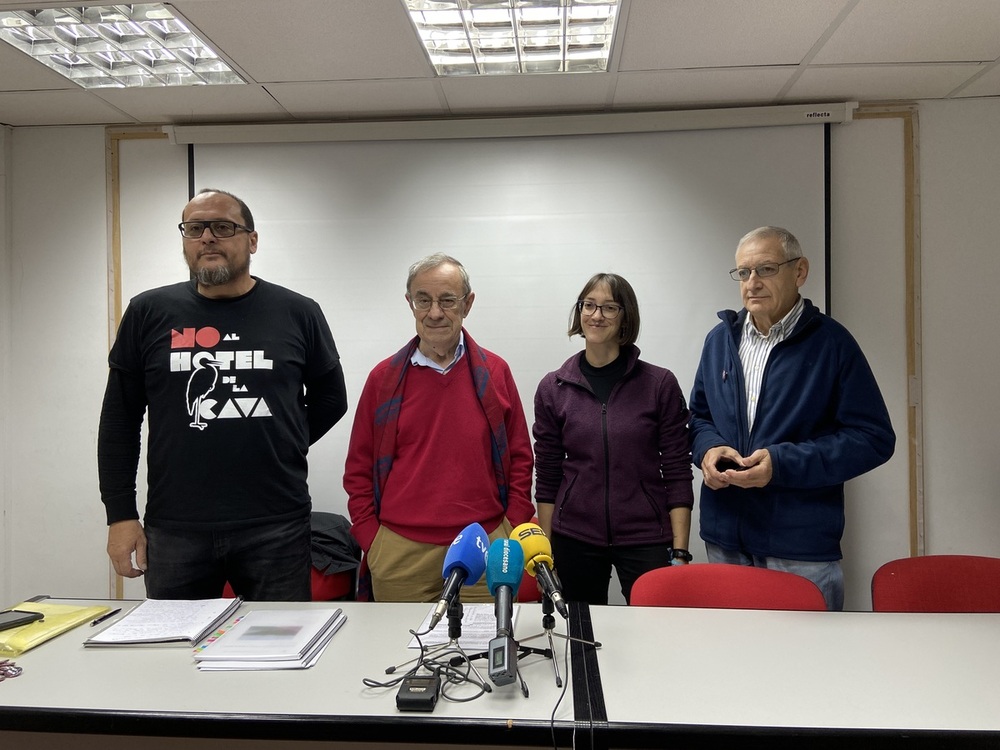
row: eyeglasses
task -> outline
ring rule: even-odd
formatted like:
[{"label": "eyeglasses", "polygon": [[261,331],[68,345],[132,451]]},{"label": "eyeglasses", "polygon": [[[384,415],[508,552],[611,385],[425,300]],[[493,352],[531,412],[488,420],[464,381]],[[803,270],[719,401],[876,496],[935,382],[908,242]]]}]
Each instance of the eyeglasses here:
[{"label": "eyeglasses", "polygon": [[617,318],[622,310],[622,306],[614,303],[608,303],[599,305],[589,300],[581,300],[577,302],[577,309],[587,315],[593,315],[597,310],[601,311],[603,317],[610,320]]},{"label": "eyeglasses", "polygon": [[178,223],[178,228],[184,238],[193,239],[201,238],[206,227],[215,238],[226,238],[234,236],[237,229],[249,232],[253,231],[251,228],[231,221],[219,220],[211,221],[190,221]]},{"label": "eyeglasses", "polygon": [[451,297],[433,298],[425,296],[421,296],[410,298],[410,303],[413,309],[423,311],[430,310],[436,301],[440,310],[449,311],[455,309],[460,301],[464,300],[469,295],[464,295],[460,297]]},{"label": "eyeglasses", "polygon": [[738,267],[731,270],[729,274],[733,280],[742,281],[748,281],[752,273],[756,271],[758,278],[766,278],[776,275],[779,271],[781,266],[798,261],[802,258],[793,258],[793,259],[778,263],[767,263],[751,268]]}]

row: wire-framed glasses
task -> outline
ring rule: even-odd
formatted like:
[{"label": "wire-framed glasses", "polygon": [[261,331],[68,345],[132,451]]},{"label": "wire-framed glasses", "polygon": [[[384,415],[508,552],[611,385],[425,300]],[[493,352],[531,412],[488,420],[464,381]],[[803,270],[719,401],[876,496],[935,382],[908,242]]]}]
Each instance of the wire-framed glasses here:
[{"label": "wire-framed glasses", "polygon": [[458,303],[465,299],[469,295],[464,295],[460,297],[448,296],[437,298],[421,295],[410,298],[410,303],[414,310],[429,311],[435,302],[441,310],[448,311],[456,309]]},{"label": "wire-framed glasses", "polygon": [[739,267],[730,270],[729,274],[733,280],[742,281],[746,281],[750,279],[752,273],[756,272],[759,278],[766,278],[776,275],[779,271],[781,266],[800,260],[802,258],[795,258],[779,263],[770,263],[762,264],[752,268]]},{"label": "wire-framed glasses", "polygon": [[225,220],[215,220],[211,221],[188,221],[179,223],[178,228],[183,238],[194,239],[201,238],[206,227],[215,238],[226,238],[234,236],[237,229],[249,232],[254,231],[246,226]]},{"label": "wire-framed glasses", "polygon": [[593,315],[597,310],[601,311],[603,317],[610,320],[618,317],[622,310],[622,306],[616,303],[607,303],[599,305],[592,301],[588,300],[579,300],[577,303],[578,310],[587,315]]}]

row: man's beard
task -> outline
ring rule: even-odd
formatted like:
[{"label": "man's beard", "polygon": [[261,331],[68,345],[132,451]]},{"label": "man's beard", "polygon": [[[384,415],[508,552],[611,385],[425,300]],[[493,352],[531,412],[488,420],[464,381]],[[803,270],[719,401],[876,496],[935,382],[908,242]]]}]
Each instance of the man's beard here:
[{"label": "man's beard", "polygon": [[197,269],[191,268],[192,274],[197,281],[199,285],[207,287],[221,286],[230,282],[233,278],[241,275],[249,269],[249,258],[247,263],[240,268],[234,269],[228,262],[224,265]]}]

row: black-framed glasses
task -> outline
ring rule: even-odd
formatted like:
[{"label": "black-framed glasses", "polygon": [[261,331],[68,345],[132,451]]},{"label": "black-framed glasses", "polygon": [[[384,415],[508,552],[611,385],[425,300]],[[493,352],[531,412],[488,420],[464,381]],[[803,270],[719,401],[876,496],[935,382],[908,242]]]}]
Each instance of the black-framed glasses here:
[{"label": "black-framed glasses", "polygon": [[465,299],[469,295],[464,295],[460,297],[445,296],[437,299],[427,296],[418,296],[410,298],[410,303],[414,310],[429,311],[436,301],[439,308],[444,311],[448,311],[456,309],[459,302]]},{"label": "black-framed glasses", "polygon": [[742,281],[748,281],[752,273],[756,272],[759,278],[766,278],[776,275],[779,271],[781,266],[800,260],[802,258],[795,258],[779,263],[770,263],[762,264],[752,268],[748,268],[740,267],[730,270],[729,274],[733,280]]},{"label": "black-framed glasses", "polygon": [[179,223],[178,228],[183,238],[194,239],[201,238],[206,227],[215,238],[226,238],[234,236],[237,229],[249,232],[253,231],[251,228],[231,221],[223,220],[214,220],[212,221],[188,221]]},{"label": "black-framed glasses", "polygon": [[603,317],[609,320],[617,318],[623,309],[622,306],[616,303],[607,303],[599,305],[592,301],[588,300],[579,300],[576,307],[583,313],[589,315],[593,315],[597,310],[601,311]]}]

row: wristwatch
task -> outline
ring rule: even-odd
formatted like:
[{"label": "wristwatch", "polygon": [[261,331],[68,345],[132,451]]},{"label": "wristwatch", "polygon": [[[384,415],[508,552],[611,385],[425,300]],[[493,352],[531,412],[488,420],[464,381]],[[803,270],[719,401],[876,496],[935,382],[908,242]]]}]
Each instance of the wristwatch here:
[{"label": "wristwatch", "polygon": [[693,555],[688,550],[681,548],[673,548],[671,552],[671,560],[680,560],[689,563],[693,560]]}]

